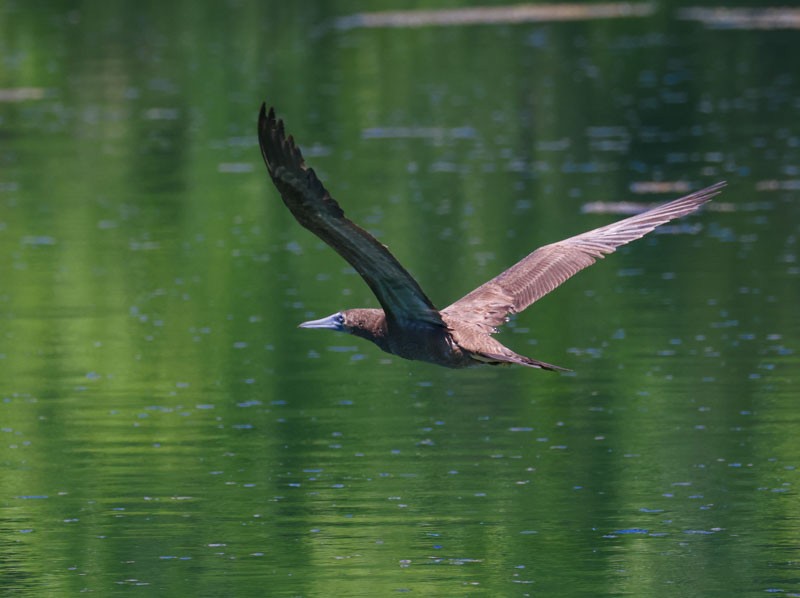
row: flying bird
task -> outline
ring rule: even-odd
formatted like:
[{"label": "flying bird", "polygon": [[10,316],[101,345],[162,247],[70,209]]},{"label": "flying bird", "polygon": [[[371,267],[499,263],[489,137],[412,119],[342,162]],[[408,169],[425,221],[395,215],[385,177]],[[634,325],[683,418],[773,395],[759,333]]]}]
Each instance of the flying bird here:
[{"label": "flying bird", "polygon": [[521,355],[500,343],[492,336],[510,315],[520,312],[580,271],[621,246],[641,237],[664,223],[693,212],[721,191],[724,181],[626,219],[538,248],[517,263],[444,309],[437,309],[416,281],[388,250],[368,232],[349,220],[312,169],[306,166],[302,154],[292,137],[285,134],[283,121],[276,118],[274,109],[262,104],[258,122],[259,143],[268,172],[283,201],[300,224],[328,244],[354,268],[374,293],[382,309],[370,308],[345,309],[322,319],[300,323],[300,327],[328,329],[348,333],[371,341],[384,351],[406,359],[424,361],[451,368],[460,368],[486,364],[514,364],[554,371],[569,371],[564,368]]}]

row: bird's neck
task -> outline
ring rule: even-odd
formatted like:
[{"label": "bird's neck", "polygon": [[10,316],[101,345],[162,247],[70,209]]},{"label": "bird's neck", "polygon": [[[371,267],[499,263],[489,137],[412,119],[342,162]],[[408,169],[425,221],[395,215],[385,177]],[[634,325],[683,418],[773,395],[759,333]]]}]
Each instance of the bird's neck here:
[{"label": "bird's neck", "polygon": [[345,312],[345,321],[350,333],[354,335],[371,341],[384,350],[388,350],[387,339],[388,332],[385,314],[381,309],[352,309]]}]

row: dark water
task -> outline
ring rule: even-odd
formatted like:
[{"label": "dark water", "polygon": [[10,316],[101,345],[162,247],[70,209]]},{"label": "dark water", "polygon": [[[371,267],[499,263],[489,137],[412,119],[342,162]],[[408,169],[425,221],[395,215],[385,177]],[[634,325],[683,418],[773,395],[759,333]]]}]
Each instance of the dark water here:
[{"label": "dark water", "polygon": [[[0,7],[0,593],[31,596],[75,594],[340,596],[413,595],[671,596],[800,595],[800,448],[797,403],[800,194],[800,36],[788,11],[773,22],[685,10],[690,5],[653,6],[627,18],[408,27],[366,27],[360,3],[225,2],[200,9],[195,3],[65,3],[4,1]],[[276,105],[313,165],[351,216],[386,242],[438,305],[446,305],[537,247],[622,217],[591,210],[593,201],[660,202],[724,178],[730,187],[706,210],[629,246],[573,279],[507,326],[500,339],[521,352],[575,370],[565,376],[513,367],[451,371],[392,358],[358,339],[296,328],[297,322],[348,307],[376,305],[365,285],[340,259],[292,219],[266,178],[253,132],[261,100]],[[397,8],[379,1],[370,10]]]}]

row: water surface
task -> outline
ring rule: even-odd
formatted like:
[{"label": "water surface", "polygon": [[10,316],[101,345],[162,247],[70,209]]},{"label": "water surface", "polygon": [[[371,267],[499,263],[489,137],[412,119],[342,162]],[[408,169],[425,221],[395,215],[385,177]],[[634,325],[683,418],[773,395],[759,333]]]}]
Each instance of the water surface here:
[{"label": "water surface", "polygon": [[[22,3],[0,2],[0,478],[0,589],[20,595],[116,594],[321,596],[430,595],[689,596],[798,595],[797,387],[800,273],[797,265],[800,83],[796,73],[797,32],[785,14],[769,32],[738,17],[734,28],[686,4],[651,7],[625,18],[409,27],[341,27],[342,19],[364,12],[362,4],[226,2],[202,11],[182,2],[167,5]],[[342,260],[294,221],[267,180],[254,136],[257,108],[263,99],[276,106],[320,175],[351,216],[387,244],[438,305],[445,306],[539,246],[621,218],[612,202],[656,203],[722,179],[730,186],[708,209],[622,249],[517,316],[500,338],[518,351],[574,370],[565,376],[513,367],[452,371],[394,358],[355,338],[295,328],[298,322],[348,307],[376,305],[366,286]],[[380,1],[374,11],[398,8]]]}]

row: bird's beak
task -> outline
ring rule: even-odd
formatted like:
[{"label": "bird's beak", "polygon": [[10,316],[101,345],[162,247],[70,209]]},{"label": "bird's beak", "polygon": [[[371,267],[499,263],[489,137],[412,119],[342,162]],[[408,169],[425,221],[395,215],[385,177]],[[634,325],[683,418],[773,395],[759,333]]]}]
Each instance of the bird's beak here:
[{"label": "bird's beak", "polygon": [[339,331],[343,331],[343,317],[341,313],[337,313],[321,319],[308,321],[302,323],[297,327],[304,328],[312,328],[329,329]]}]

